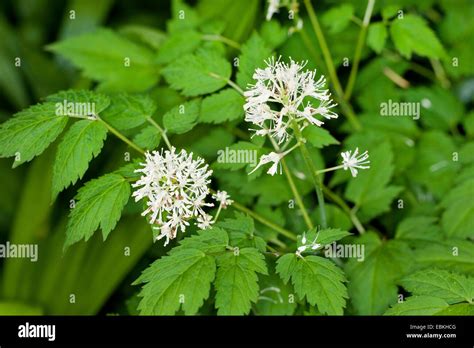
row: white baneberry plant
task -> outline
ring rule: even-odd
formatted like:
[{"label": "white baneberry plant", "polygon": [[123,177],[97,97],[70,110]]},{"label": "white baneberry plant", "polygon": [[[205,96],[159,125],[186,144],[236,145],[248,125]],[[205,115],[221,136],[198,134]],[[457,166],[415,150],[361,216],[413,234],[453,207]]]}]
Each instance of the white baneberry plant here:
[{"label": "white baneberry plant", "polygon": [[[268,0],[255,12],[257,27],[231,31],[237,22],[221,25],[182,1],[173,1],[172,16],[163,33],[147,27],[132,26],[116,31],[105,29],[68,38],[47,46],[48,50],[69,60],[92,82],[92,90],[70,89],[54,93],[11,117],[0,126],[0,157],[11,157],[15,168],[44,153],[31,168],[25,191],[41,179],[41,199],[30,193],[21,202],[21,215],[30,201],[39,216],[22,216],[15,224],[15,232],[31,221],[36,224],[34,238],[44,238],[45,250],[52,251],[48,259],[59,262],[58,240],[72,269],[82,269],[75,260],[88,259],[86,266],[100,264],[93,279],[109,279],[115,284],[143,271],[124,293],[134,293],[127,312],[148,315],[200,314],[237,315],[264,315],[423,314],[472,313],[473,292],[469,263],[472,247],[472,143],[462,137],[472,137],[472,118],[461,121],[464,106],[447,91],[451,70],[443,71],[446,53],[433,31],[416,11],[399,18],[387,8],[376,15],[384,21],[370,24],[375,4],[368,0],[363,19],[351,3],[314,9],[311,0]],[[445,87],[410,87],[405,71],[412,68]],[[68,213],[67,224],[54,223],[54,229],[65,234],[50,236],[42,230],[50,216]],[[358,29],[360,37],[349,50],[341,39]],[[114,290],[106,287],[94,290],[103,301]],[[239,17],[253,11],[236,2],[229,11],[239,8]],[[397,288],[414,296],[398,303]],[[425,57],[435,72],[419,65]],[[440,252],[445,262],[433,261]],[[403,62],[419,54],[415,63]],[[100,307],[91,301],[90,312]]]}]

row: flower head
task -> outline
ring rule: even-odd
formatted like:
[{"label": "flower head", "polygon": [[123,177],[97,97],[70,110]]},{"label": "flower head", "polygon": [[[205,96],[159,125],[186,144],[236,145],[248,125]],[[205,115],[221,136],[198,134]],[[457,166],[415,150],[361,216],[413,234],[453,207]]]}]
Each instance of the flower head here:
[{"label": "flower head", "polygon": [[225,191],[217,191],[215,195],[214,193],[212,196],[216,201],[220,203],[220,204],[224,209],[231,205],[234,201],[230,199],[230,198],[229,194]]},{"label": "flower head", "polygon": [[358,147],[354,152],[350,151],[342,152],[341,155],[343,159],[343,169],[345,170],[350,169],[352,176],[356,177],[358,173],[357,167],[359,169],[367,169],[371,167],[368,164],[371,162],[368,160],[369,156],[368,151],[366,151],[358,156]]},{"label": "flower head", "polygon": [[[331,101],[329,92],[325,87],[326,81],[323,75],[315,81],[316,71],[303,70],[307,63],[298,63],[292,60],[288,64],[272,58],[266,62],[267,67],[263,69],[257,69],[252,77],[257,81],[244,94],[246,98],[245,111],[245,120],[252,123],[257,127],[254,131],[259,135],[269,135],[273,137],[280,143],[286,141],[289,137],[288,129],[293,121],[300,124],[301,129],[310,124],[321,126],[324,122],[316,118],[318,115],[327,119],[336,118],[337,114],[331,110],[336,104]],[[318,106],[313,106],[307,98],[318,101]]]},{"label": "flower head", "polygon": [[319,231],[316,235],[315,239],[312,242],[308,243],[305,232],[303,233],[301,241],[301,246],[298,247],[296,253],[299,255],[309,249],[311,250],[315,250],[319,249],[322,245],[323,244],[317,243],[317,240],[319,236]]},{"label": "flower head", "polygon": [[276,172],[278,167],[279,162],[284,155],[279,153],[273,152],[268,153],[270,154],[262,155],[260,158],[260,160],[258,164],[249,174],[251,174],[257,170],[260,167],[265,164],[273,162],[272,166],[271,166],[267,172],[267,174],[269,174],[273,176]]},{"label": "flower head", "polygon": [[271,19],[273,15],[279,11],[280,4],[280,0],[268,0],[268,7],[267,11],[266,18],[267,21]]},{"label": "flower head", "polygon": [[136,201],[146,199],[147,208],[141,215],[148,216],[155,229],[160,229],[160,234],[157,239],[166,238],[165,245],[176,236],[178,229],[184,232],[191,219],[197,218],[200,225],[208,227],[210,224],[208,216],[202,208],[206,206],[213,206],[212,202],[206,204],[205,199],[209,192],[208,186],[212,172],[202,158],[193,159],[192,153],[188,154],[184,149],[179,152],[173,146],[170,150],[147,152],[145,156],[146,162],[141,164],[143,167],[135,171],[143,174],[138,181],[132,185],[135,189],[132,195]]},{"label": "flower head", "polygon": [[197,221],[198,222],[197,226],[201,229],[206,229],[210,227],[215,221],[214,221],[212,216],[208,214],[206,214],[198,216]]}]

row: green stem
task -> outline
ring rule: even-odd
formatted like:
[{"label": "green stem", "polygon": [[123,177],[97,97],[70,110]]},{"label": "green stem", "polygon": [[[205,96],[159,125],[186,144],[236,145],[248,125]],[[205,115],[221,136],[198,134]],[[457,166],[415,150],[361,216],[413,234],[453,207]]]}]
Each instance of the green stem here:
[{"label": "green stem", "polygon": [[352,125],[356,130],[361,130],[362,127],[350,105],[345,102],[343,89],[337,76],[336,70],[328,47],[325,38],[313,7],[310,0],[304,0],[305,6],[307,10],[309,17],[317,38],[326,64],[329,75],[333,83],[334,87],[337,97],[339,103],[344,114]]},{"label": "green stem", "polygon": [[166,134],[166,131],[162,128],[160,127],[158,123],[154,121],[151,117],[147,117],[147,121],[156,128],[157,128],[166,144],[169,149],[173,148]]},{"label": "green stem", "polygon": [[229,79],[225,81],[227,82],[227,84],[233,88],[242,95],[244,95],[244,91],[235,83]]},{"label": "green stem", "polygon": [[230,46],[239,50],[241,49],[241,45],[237,42],[226,37],[219,35],[214,35],[210,34],[208,35],[203,35],[202,38],[203,40],[212,41],[216,41],[224,43]]},{"label": "green stem", "polygon": [[270,221],[258,214],[242,205],[234,201],[231,206],[247,214],[263,224],[271,228],[277,232],[285,236],[291,240],[295,241],[297,240],[295,234],[281,227]]},{"label": "green stem", "polygon": [[338,165],[340,166],[336,166],[328,168],[321,170],[319,170],[316,172],[318,175],[323,173],[333,171],[344,168],[344,165]]},{"label": "green stem", "polygon": [[292,175],[285,161],[282,157],[281,161],[285,175],[287,179],[293,194],[303,216],[303,218],[305,222],[309,229],[315,228],[309,216],[306,208],[299,192],[292,178]]},{"label": "green stem", "polygon": [[[268,242],[274,244],[283,249],[287,249],[287,245],[279,240],[280,239],[274,238],[273,238],[268,241]],[[274,249],[270,251],[276,252],[276,250]],[[268,247],[268,244],[267,245]]]},{"label": "green stem", "polygon": [[225,81],[229,86],[233,88],[242,95],[244,95],[244,91],[235,83],[229,79],[226,78],[220,75],[216,74],[212,72],[208,72],[211,77]]},{"label": "green stem", "polygon": [[450,82],[446,76],[446,74],[439,60],[437,59],[430,59],[430,62],[433,68],[436,77],[439,82],[443,88],[447,88],[450,86]]},{"label": "green stem", "polygon": [[421,65],[414,62],[410,62],[410,64],[409,69],[417,73],[422,76],[434,81],[436,81],[436,77],[434,73],[430,70]]},{"label": "green stem", "polygon": [[222,209],[222,204],[220,204],[217,212],[214,218],[214,222],[218,222],[217,221]]},{"label": "green stem", "polygon": [[316,192],[319,206],[320,210],[321,222],[322,228],[327,228],[327,221],[325,207],[324,197],[322,191],[322,184],[320,176],[317,174],[317,170],[314,165],[309,152],[304,141],[305,141],[297,124],[293,121],[293,128],[297,141],[301,143],[300,148],[303,158],[310,173]]},{"label": "green stem", "polygon": [[[278,251],[274,248],[270,246],[267,244],[267,249],[273,253],[278,253]],[[271,240],[271,242],[274,242],[274,240]]]},{"label": "green stem", "polygon": [[355,83],[361,56],[365,41],[375,1],[376,0],[368,0],[367,6],[361,28],[359,32],[358,40],[356,45],[356,49],[352,66],[344,97],[347,100],[349,100],[351,96]]},{"label": "green stem", "polygon": [[145,151],[130,140],[117,130],[102,119],[101,118],[97,116],[97,120],[101,122],[107,129],[121,140],[140,153],[144,155]]},{"label": "green stem", "polygon": [[[294,182],[290,171],[286,163],[282,157],[281,161],[284,171],[286,177],[289,184],[291,190],[294,196],[298,206],[299,207],[305,221],[305,222],[309,229],[312,229],[314,226],[309,216],[306,208],[299,192]],[[271,136],[268,137],[274,148],[280,154],[282,150],[279,146]],[[288,152],[301,145],[298,141],[297,144],[290,150]]]},{"label": "green stem", "polygon": [[313,57],[316,62],[320,61],[321,57],[320,56],[311,43],[311,41],[308,35],[305,31],[304,29],[303,29],[299,31],[301,37],[307,49],[309,50]]},{"label": "green stem", "polygon": [[349,217],[360,234],[361,234],[365,233],[365,229],[359,220],[356,214],[340,197],[325,186],[323,186],[323,190],[324,194],[334,202],[340,206],[341,208]]}]

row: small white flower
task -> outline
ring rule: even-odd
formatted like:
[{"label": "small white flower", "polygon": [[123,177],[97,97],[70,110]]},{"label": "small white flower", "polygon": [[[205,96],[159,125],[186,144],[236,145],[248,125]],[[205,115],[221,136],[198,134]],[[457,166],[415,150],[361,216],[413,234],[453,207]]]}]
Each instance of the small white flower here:
[{"label": "small white flower", "polygon": [[268,0],[268,7],[267,11],[266,18],[267,21],[271,19],[274,14],[278,12],[280,5],[280,0]]},{"label": "small white flower", "polygon": [[251,174],[257,170],[260,167],[265,164],[273,162],[272,166],[271,166],[267,172],[267,174],[269,174],[273,176],[276,172],[278,167],[279,162],[284,155],[285,154],[274,153],[276,152],[271,152],[268,154],[260,156],[260,160],[258,164],[249,174]]},{"label": "small white flower", "polygon": [[352,176],[355,177],[357,176],[358,172],[357,168],[362,169],[367,169],[371,167],[368,164],[371,162],[368,160],[369,156],[368,151],[366,151],[358,156],[358,147],[354,152],[350,151],[342,152],[341,155],[343,159],[343,169],[345,170],[350,169]]},{"label": "small white flower", "polygon": [[297,248],[296,254],[300,256],[302,255],[300,254],[308,249],[308,248],[312,250],[316,250],[320,248],[323,245],[316,242],[319,236],[319,232],[318,232],[314,240],[310,243],[308,243],[305,232],[302,236],[301,243],[302,245]]},{"label": "small white flower", "polygon": [[206,224],[207,216],[202,207],[214,205],[204,201],[209,192],[208,186],[212,172],[202,158],[193,159],[192,153],[188,154],[184,149],[178,153],[174,147],[170,150],[149,152],[145,153],[145,163],[140,164],[144,167],[135,171],[143,175],[132,185],[135,189],[132,195],[136,202],[145,198],[147,207],[141,215],[148,216],[150,224],[154,225],[153,228],[161,230],[157,240],[166,237],[165,245],[176,236],[178,229],[183,233],[189,224],[189,220],[197,218],[199,223]]},{"label": "small white flower", "polygon": [[204,230],[205,229],[209,228],[214,222],[213,218],[212,216],[208,214],[206,214],[199,216],[197,219],[198,223],[197,225],[199,228]]},{"label": "small white flower", "polygon": [[288,29],[288,34],[291,35],[296,32],[297,32],[301,31],[303,27],[303,23],[302,19],[297,19],[299,20],[295,23],[297,24],[293,26]]},{"label": "small white flower", "polygon": [[[321,126],[324,122],[316,118],[317,115],[327,119],[337,118],[337,114],[330,109],[337,105],[330,98],[330,93],[325,87],[326,81],[323,75],[315,82],[316,71],[303,70],[307,63],[298,63],[290,59],[288,64],[272,58],[266,61],[267,67],[263,69],[256,69],[253,77],[256,82],[244,94],[246,101],[244,106],[245,114],[245,120],[257,126],[254,130],[256,135],[269,135],[275,138],[279,144],[287,140],[290,136],[288,129],[293,121],[299,123],[301,129],[310,124]],[[317,101],[318,106],[314,106],[306,99],[311,98]]]},{"label": "small white flower", "polygon": [[234,201],[230,199],[230,198],[229,194],[225,191],[217,191],[216,194],[213,194],[212,197],[214,199],[218,202],[220,203],[220,204],[224,209],[231,205]]},{"label": "small white flower", "polygon": [[297,252],[300,253],[304,252],[307,248],[307,246],[305,245],[303,245],[297,248]]},{"label": "small white flower", "polygon": [[304,246],[305,245],[307,241],[306,236],[306,235],[304,232],[302,238],[301,242]]}]

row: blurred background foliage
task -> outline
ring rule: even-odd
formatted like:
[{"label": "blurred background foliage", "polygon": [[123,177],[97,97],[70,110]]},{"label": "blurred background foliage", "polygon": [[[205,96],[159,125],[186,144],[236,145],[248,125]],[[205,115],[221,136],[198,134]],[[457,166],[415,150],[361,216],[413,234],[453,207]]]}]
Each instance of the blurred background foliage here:
[{"label": "blurred background foliage", "polygon": [[[372,22],[384,21],[384,12],[394,8],[424,17],[439,38],[446,52],[446,57],[440,61],[414,54],[408,59],[400,54],[389,40],[380,48],[375,44],[362,50],[362,62],[351,102],[364,127],[364,132],[351,135],[344,143],[345,148],[361,146],[374,151],[386,139],[394,154],[393,184],[403,188],[402,198],[411,205],[409,212],[393,209],[373,221],[369,211],[361,211],[361,220],[371,221],[373,229],[382,230],[384,238],[394,237],[400,221],[412,215],[435,216],[439,211],[438,202],[458,181],[460,176],[471,177],[474,172],[474,115],[472,111],[474,90],[474,2],[457,0],[376,0]],[[126,147],[114,140],[107,143],[101,155],[92,161],[89,171],[79,183],[62,193],[55,203],[51,205],[51,172],[55,144],[30,163],[11,170],[11,159],[0,159],[0,243],[39,243],[40,259],[36,263],[19,259],[0,260],[0,314],[136,314],[136,288],[129,285],[149,263],[165,251],[158,243],[153,246],[149,228],[133,204],[129,204],[119,225],[104,243],[98,233],[90,241],[78,243],[63,255],[64,229],[71,200],[80,186],[89,179],[110,171],[125,163],[123,156]],[[175,9],[170,1],[82,0],[3,0],[0,5],[0,122],[4,121],[16,112],[59,90],[70,88],[94,88],[96,84],[68,61],[44,49],[51,43],[92,32],[102,27],[111,28],[139,44],[158,52],[173,26],[169,21]],[[326,75],[325,63],[317,45],[307,45],[317,41],[305,12],[301,11],[304,34],[287,35],[291,23],[282,12],[271,22],[265,22],[266,3],[258,0],[200,0],[187,3],[195,9],[198,16],[212,27],[218,25],[223,36],[243,44],[256,29],[269,45],[282,55],[308,61],[308,68],[316,68]],[[351,68],[343,65],[346,56],[352,60],[360,28],[354,19],[363,17],[367,2],[358,0],[313,1],[318,12],[341,80],[346,82]],[[269,179],[261,182],[257,193],[245,184],[228,188],[244,203],[250,203],[258,194],[259,202],[253,209],[296,231],[304,229],[301,219],[284,206],[275,208],[291,196],[288,189]],[[237,135],[226,127],[200,126],[193,132],[177,138],[175,142],[211,159],[218,149],[235,142]],[[391,123],[378,117],[380,102],[418,100],[428,97],[433,106],[419,124],[407,117]],[[159,105],[157,118],[184,99],[176,92],[169,88],[157,73],[147,87]],[[351,221],[334,205],[328,204],[330,225],[346,229],[353,227]],[[451,162],[434,174],[429,167],[460,150],[462,162]],[[343,139],[351,129],[341,118],[329,129],[336,138]],[[387,76],[387,68],[410,84],[410,88],[403,88]],[[346,171],[331,177],[330,186],[335,187],[348,179]],[[234,172],[219,177],[222,183],[238,180],[240,173]],[[139,87],[112,84],[100,87],[113,90]],[[464,266],[465,273],[474,274],[474,260],[469,260]],[[343,10],[333,11],[342,4],[349,4],[352,10],[345,16]],[[325,158],[337,158],[337,149],[327,148]],[[461,63],[454,68],[449,57],[458,57]],[[237,54],[233,48],[227,48],[229,60]],[[212,306],[205,306],[201,313],[212,313]],[[15,67],[15,57],[21,57],[21,67]],[[130,247],[130,256],[123,257],[126,247]],[[101,48],[96,46],[91,49],[91,56]],[[325,160],[316,152],[318,164]],[[261,233],[274,233],[260,226]],[[264,304],[259,304],[256,311],[263,310]],[[75,10],[75,18],[71,19],[71,10]]]}]

